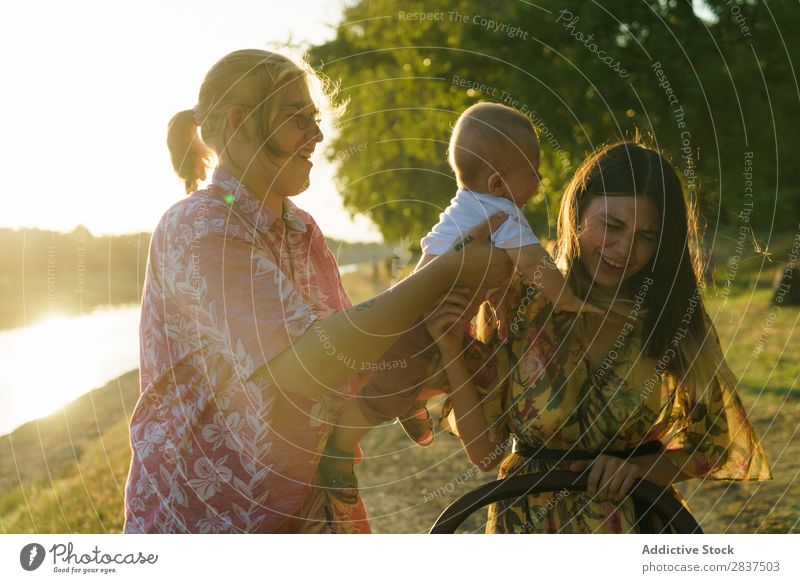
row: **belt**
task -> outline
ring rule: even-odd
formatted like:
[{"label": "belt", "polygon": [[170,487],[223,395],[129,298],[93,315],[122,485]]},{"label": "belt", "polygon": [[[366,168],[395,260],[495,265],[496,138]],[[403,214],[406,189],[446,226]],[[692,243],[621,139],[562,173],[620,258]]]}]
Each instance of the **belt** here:
[{"label": "belt", "polygon": [[[575,450],[562,450],[531,446],[514,439],[512,445],[512,451],[525,458],[560,462],[561,461],[569,461],[592,460],[602,454],[609,455],[623,459],[662,452],[664,446],[657,440],[646,442],[635,447],[620,451],[603,450],[595,453]],[[657,526],[653,512],[647,503],[635,497],[633,499],[635,517],[641,533],[649,534],[662,532]]]}]

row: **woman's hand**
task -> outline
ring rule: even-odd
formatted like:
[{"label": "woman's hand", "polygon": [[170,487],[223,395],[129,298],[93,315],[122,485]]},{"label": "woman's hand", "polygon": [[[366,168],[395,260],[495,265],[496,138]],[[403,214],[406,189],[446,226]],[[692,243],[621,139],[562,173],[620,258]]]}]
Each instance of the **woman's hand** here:
[{"label": "woman's hand", "polygon": [[507,286],[513,273],[513,264],[504,251],[493,246],[490,240],[492,232],[500,226],[509,216],[505,213],[501,212],[492,216],[486,221],[474,227],[447,252],[431,263],[444,262],[452,272],[454,285],[468,286],[475,288],[487,288]]},{"label": "woman's hand", "polygon": [[428,331],[445,359],[458,356],[462,352],[466,332],[472,317],[470,310],[473,298],[468,288],[454,288],[450,293],[443,295],[437,303],[437,307],[427,315],[425,322]]},{"label": "woman's hand", "polygon": [[643,477],[642,469],[633,462],[608,455],[602,454],[593,460],[579,461],[572,462],[568,468],[572,471],[581,472],[591,466],[588,478],[587,493],[599,500],[609,500],[617,503],[623,500],[629,493],[635,482]]}]

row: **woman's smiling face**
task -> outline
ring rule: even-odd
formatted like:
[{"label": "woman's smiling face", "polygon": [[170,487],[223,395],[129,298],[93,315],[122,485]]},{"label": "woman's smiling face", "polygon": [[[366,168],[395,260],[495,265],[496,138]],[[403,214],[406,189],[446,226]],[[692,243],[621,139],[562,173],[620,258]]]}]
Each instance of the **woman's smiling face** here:
[{"label": "woman's smiling face", "polygon": [[280,197],[289,197],[301,193],[308,187],[310,171],[313,165],[311,159],[317,144],[324,138],[319,126],[319,114],[304,80],[300,79],[287,86],[280,98],[272,132],[267,134],[266,128],[260,132],[259,123],[263,123],[260,115],[254,115],[255,106],[233,106],[228,110],[227,130],[230,137],[223,152],[223,163],[238,171],[249,189],[260,198],[269,195],[276,197],[276,213],[280,210]]},{"label": "woman's smiling face", "polygon": [[580,260],[597,287],[617,289],[621,283],[637,273],[651,261],[658,247],[660,228],[659,212],[654,201],[648,196],[592,196],[581,214],[579,236]]},{"label": "woman's smiling face", "polygon": [[275,147],[285,158],[277,168],[272,189],[278,194],[284,196],[293,196],[308,188],[310,171],[313,165],[310,160],[317,143],[323,139],[316,107],[304,82],[296,82],[287,88],[279,107],[278,124],[272,137],[272,142]]}]

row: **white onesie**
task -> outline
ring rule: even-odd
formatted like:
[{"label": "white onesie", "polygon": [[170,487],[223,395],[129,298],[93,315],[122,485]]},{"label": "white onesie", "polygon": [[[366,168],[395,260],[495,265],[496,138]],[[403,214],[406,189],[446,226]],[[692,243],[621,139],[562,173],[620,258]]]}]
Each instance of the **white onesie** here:
[{"label": "white onesie", "polygon": [[498,248],[517,248],[539,243],[522,211],[510,200],[488,194],[480,193],[464,189],[459,189],[450,204],[440,216],[440,220],[421,241],[422,252],[427,255],[438,256],[449,250],[457,240],[463,238],[470,229],[498,212],[503,211],[509,215],[507,220],[493,233],[492,242]]}]

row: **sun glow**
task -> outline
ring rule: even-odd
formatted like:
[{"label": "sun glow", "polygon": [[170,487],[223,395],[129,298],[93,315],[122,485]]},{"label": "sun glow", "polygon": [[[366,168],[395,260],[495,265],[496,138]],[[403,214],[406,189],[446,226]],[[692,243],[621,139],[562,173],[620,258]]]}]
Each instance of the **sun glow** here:
[{"label": "sun glow", "polygon": [[[29,228],[69,231],[82,224],[96,235],[152,231],[164,212],[184,196],[183,186],[171,168],[166,143],[167,122],[176,112],[193,107],[204,75],[214,62],[230,51],[247,47],[278,48],[280,43],[320,42],[334,33],[326,23],[337,21],[342,7],[324,0],[296,0],[289,11],[283,1],[229,0],[223,10],[212,0],[175,0],[168,2],[111,3],[97,0],[79,2],[5,3],[0,10],[6,28],[0,40],[5,78],[13,80],[15,90],[0,92],[0,108],[7,113],[3,133],[15,139],[0,141],[0,157],[9,163],[4,172],[4,190],[15,193],[14,205],[6,205],[0,219],[0,227]],[[325,235],[350,240],[377,240],[377,231],[364,216],[354,222],[344,210],[329,171],[318,173],[300,205],[316,215]]]}]

